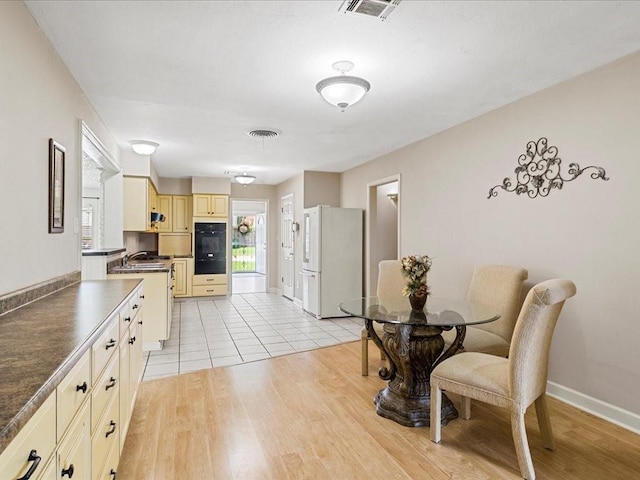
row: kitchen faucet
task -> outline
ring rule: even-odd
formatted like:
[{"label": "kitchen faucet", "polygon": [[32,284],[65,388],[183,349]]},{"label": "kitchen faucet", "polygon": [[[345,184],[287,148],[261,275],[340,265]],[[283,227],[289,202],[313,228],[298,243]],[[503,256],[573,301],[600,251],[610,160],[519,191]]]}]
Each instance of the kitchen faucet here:
[{"label": "kitchen faucet", "polygon": [[131,260],[139,256],[146,255],[149,253],[145,251],[140,251],[132,254],[126,254],[122,259],[122,266],[126,266],[130,260]]}]

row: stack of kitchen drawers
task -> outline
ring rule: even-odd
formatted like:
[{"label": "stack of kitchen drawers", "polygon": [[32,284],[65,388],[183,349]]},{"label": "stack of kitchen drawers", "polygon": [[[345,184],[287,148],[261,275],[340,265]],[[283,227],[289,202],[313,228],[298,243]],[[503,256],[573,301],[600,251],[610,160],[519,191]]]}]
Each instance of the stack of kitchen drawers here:
[{"label": "stack of kitchen drawers", "polygon": [[62,480],[68,478],[88,480],[114,480],[142,375],[142,310],[143,292],[141,283],[120,305],[115,313],[107,319],[104,331],[88,349],[2,453],[0,460],[0,479]]}]

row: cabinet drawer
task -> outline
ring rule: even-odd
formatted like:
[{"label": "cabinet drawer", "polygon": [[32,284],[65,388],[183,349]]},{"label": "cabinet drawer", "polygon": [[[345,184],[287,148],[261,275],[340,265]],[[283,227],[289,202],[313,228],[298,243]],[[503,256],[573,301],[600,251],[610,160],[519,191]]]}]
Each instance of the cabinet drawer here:
[{"label": "cabinet drawer", "polygon": [[117,470],[119,462],[119,448],[115,445],[113,445],[108,455],[105,463],[101,473],[98,477],[93,477],[97,480],[115,480],[117,477]]},{"label": "cabinet drawer", "polygon": [[119,438],[120,434],[119,429],[119,402],[116,394],[106,410],[105,414],[101,417],[97,427],[93,434],[91,442],[92,464],[92,473],[91,478],[97,478],[103,467],[111,448],[115,448],[119,450]]},{"label": "cabinet drawer", "polygon": [[118,351],[119,326],[118,315],[116,315],[109,320],[109,325],[106,330],[98,339],[92,347],[93,357],[93,367],[92,372],[94,381],[98,379],[102,371],[111,358],[114,352]]},{"label": "cabinet drawer", "polygon": [[68,478],[72,478],[84,479],[89,478],[91,459],[90,441],[89,422],[90,424],[89,402],[86,402],[71,425],[70,429],[58,447],[58,471],[61,479]]},{"label": "cabinet drawer", "polygon": [[64,378],[57,388],[57,439],[60,440],[83,401],[91,395],[91,384],[92,386],[90,359],[92,353],[88,350],[68,374]]},{"label": "cabinet drawer", "polygon": [[192,296],[200,296],[223,295],[227,295],[227,285],[225,284],[223,285],[194,285],[192,288]]},{"label": "cabinet drawer", "polygon": [[92,394],[91,429],[92,433],[96,430],[98,422],[103,414],[104,411],[114,397],[117,398],[119,390],[120,379],[119,370],[119,359],[116,354],[107,367],[107,368],[94,387]]},{"label": "cabinet drawer", "polygon": [[138,289],[129,300],[129,304],[130,312],[133,319],[140,310],[142,306],[144,299],[144,294],[142,288]]},{"label": "cabinet drawer", "polygon": [[193,286],[202,285],[220,285],[224,284],[224,285],[228,284],[228,279],[226,274],[212,274],[208,275],[193,275]]},{"label": "cabinet drawer", "polygon": [[[56,446],[56,395],[54,391],[6,448],[0,457],[0,470],[3,479],[14,479],[23,477],[32,465],[37,461],[39,462],[32,478],[36,478],[43,470]],[[33,450],[35,456],[29,456]]]}]

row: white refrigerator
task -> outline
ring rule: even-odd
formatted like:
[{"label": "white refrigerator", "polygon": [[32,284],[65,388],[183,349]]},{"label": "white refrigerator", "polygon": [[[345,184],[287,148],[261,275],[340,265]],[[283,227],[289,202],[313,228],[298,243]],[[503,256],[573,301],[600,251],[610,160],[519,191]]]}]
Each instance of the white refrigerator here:
[{"label": "white refrigerator", "polygon": [[362,297],[363,210],[353,208],[341,208],[325,206],[304,209],[303,226],[303,260],[301,273],[303,286],[302,297],[304,310],[318,318],[326,318],[348,316],[339,309],[339,304],[347,298]]}]

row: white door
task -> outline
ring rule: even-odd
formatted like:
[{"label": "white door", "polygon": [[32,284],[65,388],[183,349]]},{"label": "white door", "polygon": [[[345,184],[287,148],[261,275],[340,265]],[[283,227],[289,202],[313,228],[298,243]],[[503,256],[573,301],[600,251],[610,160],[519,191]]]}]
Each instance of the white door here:
[{"label": "white door", "polygon": [[281,198],[281,286],[283,296],[293,300],[294,296],[295,264],[294,258],[295,233],[293,229],[294,222],[293,199],[293,193]]},{"label": "white door", "polygon": [[265,274],[266,268],[266,214],[257,214],[255,218],[255,241],[256,263],[256,272],[258,273]]}]

